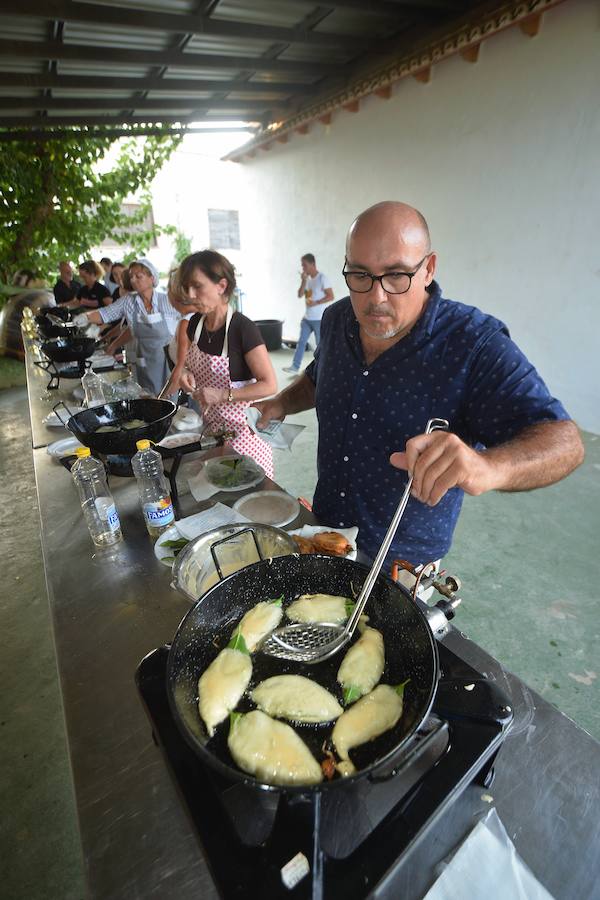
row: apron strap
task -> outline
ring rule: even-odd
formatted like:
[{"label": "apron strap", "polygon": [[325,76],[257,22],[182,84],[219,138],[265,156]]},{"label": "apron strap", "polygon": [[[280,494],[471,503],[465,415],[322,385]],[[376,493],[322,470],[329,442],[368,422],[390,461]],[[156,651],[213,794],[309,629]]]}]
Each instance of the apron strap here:
[{"label": "apron strap", "polygon": [[[228,332],[232,316],[234,311],[232,307],[228,305],[225,328],[225,337],[221,357],[226,359],[228,356]],[[201,334],[206,316],[202,314],[194,333],[193,343],[197,344]]]}]

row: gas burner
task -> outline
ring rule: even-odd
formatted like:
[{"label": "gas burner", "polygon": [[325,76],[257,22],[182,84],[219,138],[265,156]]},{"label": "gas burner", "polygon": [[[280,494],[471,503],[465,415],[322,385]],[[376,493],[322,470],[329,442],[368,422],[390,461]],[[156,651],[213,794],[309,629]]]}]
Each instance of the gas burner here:
[{"label": "gas burner", "polygon": [[350,783],[344,788],[300,795],[261,791],[238,782],[232,783],[204,765],[183,738],[172,717],[166,693],[167,646],[156,649],[142,661],[136,673],[136,682],[151,723],[153,738],[161,750],[187,808],[220,895],[225,898],[263,896],[275,898],[291,896],[282,879],[282,869],[293,860],[300,861],[311,870],[294,889],[294,898],[342,897],[357,900],[378,893],[384,882],[389,896],[399,896],[393,885],[415,883],[416,875],[407,876],[407,858],[428,848],[424,836],[442,815],[455,816],[459,800],[471,783],[486,787],[492,783],[495,758],[513,718],[508,699],[497,687],[440,643],[441,677],[432,712],[391,770]]},{"label": "gas burner", "polygon": [[36,360],[34,364],[51,376],[45,390],[55,390],[59,388],[61,379],[81,379],[85,372],[92,364],[91,360],[87,359],[72,365],[60,365],[60,369],[52,360]]}]

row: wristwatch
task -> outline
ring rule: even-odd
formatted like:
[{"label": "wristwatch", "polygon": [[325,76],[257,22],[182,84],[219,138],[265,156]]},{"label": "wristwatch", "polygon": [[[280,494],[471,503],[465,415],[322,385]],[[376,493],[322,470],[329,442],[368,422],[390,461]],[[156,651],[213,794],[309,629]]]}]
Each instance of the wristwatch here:
[{"label": "wristwatch", "polygon": [[228,397],[227,399],[229,403],[233,402],[233,391],[231,387],[230,386],[228,393]]}]

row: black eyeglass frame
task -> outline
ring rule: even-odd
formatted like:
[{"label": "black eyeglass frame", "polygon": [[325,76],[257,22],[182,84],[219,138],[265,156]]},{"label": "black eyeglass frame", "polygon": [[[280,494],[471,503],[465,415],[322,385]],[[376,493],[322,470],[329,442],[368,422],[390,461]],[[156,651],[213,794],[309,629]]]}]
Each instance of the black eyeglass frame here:
[{"label": "black eyeglass frame", "polygon": [[[377,275],[364,271],[357,270],[345,271],[346,260],[342,273],[348,289],[357,293],[368,293],[373,287],[375,282],[379,281],[383,291],[389,294],[400,295],[409,291],[411,286],[412,280],[427,259],[433,254],[430,250],[417,265],[413,272],[387,272],[381,275]],[[404,291],[389,291],[383,284],[383,279],[391,275],[402,275],[408,277],[409,281],[408,285]],[[363,275],[368,276],[371,280],[370,286],[365,290],[358,290],[350,286],[347,279],[347,275]]]}]

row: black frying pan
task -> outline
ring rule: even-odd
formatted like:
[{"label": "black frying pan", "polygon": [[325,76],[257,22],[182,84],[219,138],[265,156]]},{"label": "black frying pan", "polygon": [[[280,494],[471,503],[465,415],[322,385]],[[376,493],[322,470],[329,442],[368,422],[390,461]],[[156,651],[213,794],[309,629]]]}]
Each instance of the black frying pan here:
[{"label": "black frying pan", "polygon": [[[136,441],[146,439],[157,443],[166,435],[177,407],[170,400],[145,399],[126,399],[93,407],[71,416],[66,425],[82,444],[89,447],[93,453],[133,455],[136,451]],[[96,432],[99,427],[107,425],[114,426],[133,419],[140,419],[147,423],[143,426],[111,432]]]},{"label": "black frying pan", "polygon": [[92,356],[96,348],[96,340],[93,338],[77,336],[72,337],[62,337],[42,343],[41,349],[45,356],[54,362],[62,363],[67,362],[82,362],[86,359]]},{"label": "black frying pan", "polygon": [[[236,624],[245,612],[261,600],[284,596],[284,606],[300,594],[321,592],[356,598],[368,571],[365,566],[343,558],[314,555],[291,555],[261,562],[229,576],[209,590],[189,611],[179,626],[170,650],[167,668],[167,693],[174,718],[184,737],[200,758],[229,779],[268,790],[304,793],[332,789],[391,767],[406,741],[419,727],[430,711],[436,691],[439,675],[437,647],[427,620],[416,605],[399,586],[382,576],[378,578],[366,608],[369,624],[383,632],[387,664],[381,682],[394,685],[410,679],[404,694],[404,713],[396,728],[350,753],[359,773],[349,778],[340,778],[312,787],[277,787],[263,784],[237,768],[227,749],[228,721],[219,726],[214,737],[209,740],[197,706],[197,685],[199,676],[227,643]],[[253,654],[253,676],[249,690],[264,678],[283,673],[301,674],[316,680],[341,699],[341,691],[335,677],[344,655],[343,650],[329,661],[311,666],[270,658],[257,653]],[[318,760],[324,759],[321,750],[324,739],[331,734],[332,724],[320,726],[295,726]],[[252,708],[252,702],[244,697],[237,710],[243,712]]]}]

